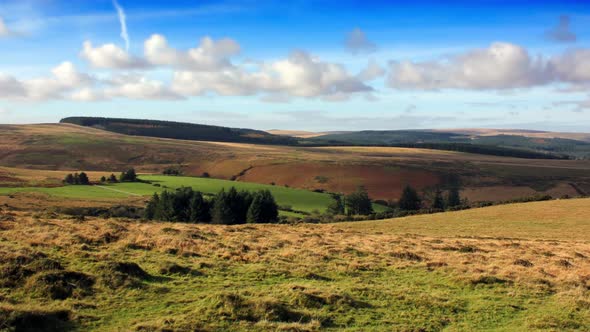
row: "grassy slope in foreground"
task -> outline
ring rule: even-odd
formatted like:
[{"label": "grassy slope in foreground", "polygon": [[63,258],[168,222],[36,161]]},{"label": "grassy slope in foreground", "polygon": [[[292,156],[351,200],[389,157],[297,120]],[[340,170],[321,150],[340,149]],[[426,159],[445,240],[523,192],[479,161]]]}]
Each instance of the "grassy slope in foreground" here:
[{"label": "grassy slope in foreground", "polygon": [[497,238],[547,239],[562,240],[577,240],[590,242],[590,199],[572,199],[510,204],[452,212],[413,216],[388,220],[359,222],[347,224],[347,227],[368,233],[389,231],[398,232],[404,232],[432,236],[492,237]]},{"label": "grassy slope in foreground", "polygon": [[[75,329],[87,331],[145,330],[261,331],[266,330],[316,331],[477,331],[586,331],[590,329],[590,307],[588,281],[590,255],[588,221],[578,215],[590,213],[590,199],[508,205],[506,216],[499,216],[495,207],[475,210],[462,221],[453,221],[460,213],[443,214],[448,218],[427,222],[424,216],[402,219],[403,223],[421,225],[410,234],[393,222],[345,223],[330,225],[262,225],[226,226],[167,223],[145,223],[89,218],[84,222],[37,214],[15,213],[15,221],[1,221],[0,262],[4,271],[20,266],[34,270],[31,276],[3,274],[0,286],[0,327],[4,312],[16,316],[35,310],[46,316],[57,310],[68,310]],[[43,271],[57,261],[69,271],[81,272],[95,279],[95,285],[82,290],[77,288],[64,300],[53,300],[45,276],[65,276],[57,271]],[[458,237],[465,221],[477,224],[484,232],[491,222],[498,225],[498,235],[526,232],[526,239],[478,238]],[[550,221],[560,228],[574,226],[580,229],[578,238],[556,232]],[[118,267],[119,262],[135,262],[147,273]],[[545,218],[544,207],[562,213],[559,219]],[[514,222],[528,212],[531,223]],[[13,257],[20,261],[31,259],[29,264],[11,263]],[[366,231],[380,223],[384,225],[377,232]],[[440,226],[446,222],[450,225],[441,231]],[[560,240],[539,240],[536,236]],[[8,280],[13,286],[2,286]]]},{"label": "grassy slope in foreground", "polygon": [[[174,176],[148,175],[140,175],[141,179],[172,188],[178,188],[184,186],[188,186],[205,193],[215,194],[223,188],[227,189],[234,187],[239,190],[245,190],[252,191],[266,189],[270,190],[279,205],[283,206],[290,205],[294,210],[308,212],[317,211],[324,212],[332,200],[329,194],[320,193],[284,187],[252,183],[205,178]],[[136,195],[147,196],[151,195],[155,192],[162,192],[164,188],[145,183],[119,183],[100,187],[96,186],[70,186],[51,188],[24,187],[20,188],[0,188],[0,194],[22,191],[41,192],[51,195],[72,198],[89,198],[93,199],[108,198],[122,198]],[[382,211],[386,208],[375,203],[374,207],[376,211]]]}]

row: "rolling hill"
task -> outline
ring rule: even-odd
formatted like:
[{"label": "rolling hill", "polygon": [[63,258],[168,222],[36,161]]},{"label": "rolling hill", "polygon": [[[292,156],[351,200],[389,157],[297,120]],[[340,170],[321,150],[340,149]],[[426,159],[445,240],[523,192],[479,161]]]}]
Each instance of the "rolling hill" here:
[{"label": "rolling hill", "polygon": [[145,222],[121,219],[87,218],[82,221],[49,213],[5,210],[0,213],[0,272],[0,327],[14,330],[41,329],[98,331],[221,330],[244,331],[276,330],[299,331],[386,330],[397,331],[475,331],[584,331],[590,329],[589,282],[590,199],[575,199],[510,205],[390,220],[316,225],[250,225],[232,226]]},{"label": "rolling hill", "polygon": [[546,159],[564,159],[569,158],[590,159],[590,142],[586,141],[583,135],[561,135],[557,133],[553,137],[551,133],[541,132],[534,132],[534,135],[521,131],[500,131],[468,130],[449,131],[435,130],[395,130],[391,131],[360,131],[344,133],[337,133],[315,136],[306,141],[320,144],[324,142],[328,144],[372,145],[427,148],[485,154],[491,155]]},{"label": "rolling hill", "polygon": [[[386,200],[397,199],[405,185],[409,184],[428,194],[437,185],[445,187],[460,182],[464,196],[473,201],[493,201],[513,199],[536,194],[549,194],[555,197],[580,195],[590,192],[590,162],[582,160],[543,160],[515,158],[413,148],[377,147],[314,147],[196,141],[124,135],[89,127],[66,124],[47,124],[43,125],[0,125],[0,166],[11,167],[16,170],[0,170],[0,184],[25,185],[18,169],[42,170],[119,172],[132,166],[144,173],[160,173],[168,166],[180,167],[185,175],[198,176],[206,172],[214,178],[275,185],[311,190],[324,190],[347,193],[353,191],[360,185],[366,186],[372,198]],[[53,180],[59,182],[62,176]]]},{"label": "rolling hill", "polygon": [[284,136],[273,135],[263,131],[248,129],[242,129],[198,124],[164,121],[151,120],[129,119],[86,117],[69,117],[61,120],[60,123],[65,123],[101,129],[122,134],[138,136],[144,136],[190,140],[232,142],[291,145],[296,144],[296,140],[290,137]]}]

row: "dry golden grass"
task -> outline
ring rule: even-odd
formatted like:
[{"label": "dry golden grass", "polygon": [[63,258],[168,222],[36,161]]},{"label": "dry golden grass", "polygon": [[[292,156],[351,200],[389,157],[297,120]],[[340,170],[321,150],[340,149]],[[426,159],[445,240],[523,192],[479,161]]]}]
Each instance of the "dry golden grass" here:
[{"label": "dry golden grass", "polygon": [[483,208],[427,215],[421,215],[382,221],[370,221],[354,223],[349,223],[343,226],[365,232],[399,232],[419,234],[433,236],[454,236],[484,238],[488,237],[536,240],[575,241],[590,242],[590,199],[585,198],[581,199],[571,199],[501,205]]},{"label": "dry golden grass", "polygon": [[[0,177],[5,180],[0,180],[0,184],[14,181],[20,185],[18,186],[42,186],[46,185],[50,186],[61,185],[63,180],[67,174],[71,174],[76,172],[80,172],[80,170],[61,170],[57,171],[32,169],[5,167],[0,166]],[[91,182],[98,182],[102,176],[108,177],[114,172],[94,171],[85,171]]]},{"label": "dry golden grass", "polygon": [[521,282],[535,283],[542,279],[557,285],[580,285],[590,287],[590,218],[590,199],[569,200],[526,203],[396,219],[392,220],[320,225],[247,225],[241,226],[195,225],[176,223],[131,222],[90,218],[83,222],[35,213],[16,212],[17,222],[1,222],[3,236],[20,245],[33,247],[46,246],[73,248],[80,243],[109,243],[112,248],[140,247],[162,252],[177,251],[179,255],[219,258],[247,263],[273,264],[278,260],[305,270],[318,268],[324,264],[323,260],[337,259],[342,262],[336,267],[343,270],[365,268],[372,269],[385,266],[421,266],[431,269],[450,269],[469,278],[480,275],[491,275]]},{"label": "dry golden grass", "polygon": [[[219,226],[91,218],[78,220],[48,213],[4,211],[0,227],[0,257],[28,257],[35,252],[43,252],[59,259],[68,269],[96,276],[97,282],[92,300],[45,301],[17,290],[0,289],[0,307],[9,310],[30,310],[44,304],[47,309],[73,310],[76,323],[88,330],[170,329],[175,330],[283,330],[296,331],[339,330],[440,330],[446,327],[452,330],[583,330],[590,325],[587,296],[590,288],[590,223],[588,217],[590,199],[521,204],[385,221],[333,224],[261,225]],[[136,261],[155,278],[139,288],[109,290],[101,286],[104,262]],[[194,270],[196,274],[172,276],[156,272],[169,262],[178,264],[177,268]],[[267,319],[259,311],[278,313],[278,318]],[[306,320],[291,320],[290,315],[296,313]],[[34,276],[24,287],[36,287]],[[575,310],[575,314],[561,312],[559,308]]]}]

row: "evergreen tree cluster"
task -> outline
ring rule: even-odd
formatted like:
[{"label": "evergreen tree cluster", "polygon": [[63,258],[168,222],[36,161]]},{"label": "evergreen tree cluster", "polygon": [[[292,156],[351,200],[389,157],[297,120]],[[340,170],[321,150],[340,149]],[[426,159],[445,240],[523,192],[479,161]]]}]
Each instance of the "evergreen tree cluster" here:
[{"label": "evergreen tree cluster", "polygon": [[360,186],[356,191],[350,194],[345,197],[345,201],[346,211],[348,215],[368,215],[373,213],[372,203],[365,188]]},{"label": "evergreen tree cluster", "polygon": [[119,181],[122,182],[137,182],[138,180],[135,170],[132,168],[128,170],[123,172],[122,172],[119,178]]},{"label": "evergreen tree cluster", "polygon": [[[443,191],[439,188],[436,189],[432,202],[431,208],[435,210],[443,210],[455,208],[463,204],[460,195],[460,191],[458,186],[453,186],[448,191],[446,197],[443,197]],[[417,211],[423,208],[423,200],[415,189],[408,185],[404,189],[401,197],[398,203],[400,210],[411,211]]]},{"label": "evergreen tree cluster", "polygon": [[101,183],[118,183],[119,181],[117,177],[117,176],[114,175],[116,174],[112,174],[108,177],[102,176],[100,180]]},{"label": "evergreen tree cluster", "polygon": [[372,203],[365,188],[360,186],[356,191],[348,195],[344,196],[337,194],[331,194],[333,200],[327,209],[327,214],[332,215],[369,215],[373,213]]},{"label": "evergreen tree cluster", "polygon": [[89,179],[86,173],[84,172],[80,172],[82,173],[67,174],[63,181],[65,184],[74,185],[89,185],[90,183]]},{"label": "evergreen tree cluster", "polygon": [[182,171],[178,168],[174,167],[167,167],[162,173],[162,174],[167,175],[178,176],[182,175]]},{"label": "evergreen tree cluster", "polygon": [[155,194],[147,204],[145,211],[146,219],[169,221],[198,223],[197,222],[231,225],[249,223],[278,223],[278,207],[270,191],[264,190],[256,192],[238,191],[233,187],[227,191],[223,189],[211,200],[207,200],[202,193],[187,187],[181,187],[174,192],[164,191],[160,195]]},{"label": "evergreen tree cluster", "polygon": [[104,176],[102,177],[101,178],[101,182],[104,183],[106,182],[111,183],[115,183],[119,182],[117,178],[114,174],[111,174],[108,178]]}]

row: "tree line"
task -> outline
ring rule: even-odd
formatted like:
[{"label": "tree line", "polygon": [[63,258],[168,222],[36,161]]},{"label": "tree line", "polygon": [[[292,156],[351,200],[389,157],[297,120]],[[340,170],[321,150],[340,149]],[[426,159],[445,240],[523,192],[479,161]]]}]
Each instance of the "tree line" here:
[{"label": "tree line", "polygon": [[60,120],[60,123],[67,123],[98,128],[109,131],[129,135],[133,135],[176,139],[214,141],[285,145],[297,145],[298,139],[290,137],[270,134],[264,131],[249,129],[233,128],[209,125],[167,121],[139,119],[110,118],[92,117],[69,117]]},{"label": "tree line", "polygon": [[[402,211],[418,211],[427,208],[441,211],[455,208],[463,204],[458,186],[452,186],[444,196],[441,189],[437,187],[430,206],[426,206],[425,201],[415,189],[408,185],[404,189],[400,198],[395,206],[390,205],[390,208],[396,207]],[[359,215],[369,215],[374,214],[372,202],[365,188],[361,186],[354,192],[348,195],[332,194],[332,203],[328,206],[327,215],[346,215],[350,216]]]},{"label": "tree line", "polygon": [[[118,178],[112,173],[108,178],[104,176],[100,177],[100,182],[103,183],[134,182],[140,181],[134,169],[132,168],[122,172]],[[73,185],[90,185],[91,183],[88,176],[84,171],[79,173],[71,173],[66,175],[63,181],[64,184]]]},{"label": "tree line", "polygon": [[263,190],[255,192],[243,191],[238,191],[233,187],[228,190],[223,189],[209,200],[204,194],[189,187],[182,187],[174,191],[165,191],[160,194],[155,193],[146,205],[144,217],[150,220],[170,221],[175,222],[208,223],[230,225],[249,223],[278,223],[278,206],[274,198],[269,190]]},{"label": "tree line", "polygon": [[63,183],[71,185],[89,185],[90,183],[89,179],[86,173],[84,172],[80,172],[82,173],[71,173],[66,175],[63,181]]}]

